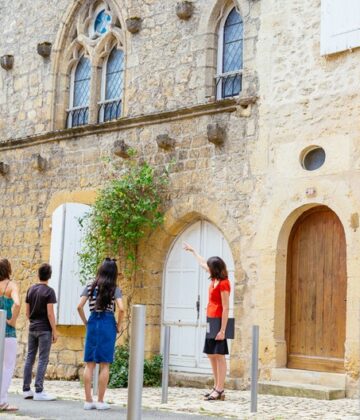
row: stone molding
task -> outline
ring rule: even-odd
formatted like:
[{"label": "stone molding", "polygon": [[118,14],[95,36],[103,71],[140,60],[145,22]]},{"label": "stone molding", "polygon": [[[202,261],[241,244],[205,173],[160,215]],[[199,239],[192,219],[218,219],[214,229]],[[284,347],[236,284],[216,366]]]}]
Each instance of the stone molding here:
[{"label": "stone molding", "polygon": [[223,100],[174,110],[132,117],[126,117],[115,121],[102,124],[88,125],[79,127],[48,132],[43,134],[12,139],[8,139],[0,144],[0,150],[8,150],[26,147],[38,144],[61,141],[62,140],[69,140],[75,137],[82,137],[97,134],[119,131],[141,126],[160,124],[185,119],[199,117],[205,115],[209,115],[223,113],[231,113],[236,111],[238,106],[234,98]]}]

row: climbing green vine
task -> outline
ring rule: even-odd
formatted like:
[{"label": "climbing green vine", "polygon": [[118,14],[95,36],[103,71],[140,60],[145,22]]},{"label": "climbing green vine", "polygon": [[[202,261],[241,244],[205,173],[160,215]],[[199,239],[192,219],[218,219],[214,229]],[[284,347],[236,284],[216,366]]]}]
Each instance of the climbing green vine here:
[{"label": "climbing green vine", "polygon": [[84,234],[82,249],[79,255],[80,261],[80,277],[84,283],[95,276],[98,265],[105,257],[120,258],[124,261],[125,267],[124,275],[130,279],[136,270],[136,249],[141,239],[146,233],[162,224],[164,216],[163,211],[164,195],[168,181],[168,173],[167,168],[159,175],[152,166],[145,162],[140,164],[133,158],[128,161],[125,169],[120,176],[115,171],[112,177],[99,192],[96,200],[89,213],[80,221]]}]

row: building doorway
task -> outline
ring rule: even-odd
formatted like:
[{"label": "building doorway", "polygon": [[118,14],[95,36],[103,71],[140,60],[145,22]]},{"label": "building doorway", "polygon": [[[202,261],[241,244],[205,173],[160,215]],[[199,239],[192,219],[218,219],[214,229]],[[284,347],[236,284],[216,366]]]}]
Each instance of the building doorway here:
[{"label": "building doorway", "polygon": [[346,246],[344,229],[337,215],[326,206],[318,206],[302,214],[293,227],[290,235],[288,247],[286,301],[286,337],[288,354],[287,363],[288,368],[333,372],[344,372],[344,354],[346,311],[346,286],[347,282],[346,263]]},{"label": "building doorway", "polygon": [[216,255],[224,259],[227,265],[232,288],[230,299],[230,317],[233,312],[234,290],[234,263],[229,245],[219,229],[207,221],[198,221],[185,230],[175,241],[169,253],[166,264],[164,274],[163,315],[163,325],[171,325],[170,362],[170,366],[172,370],[202,373],[210,373],[211,371],[207,357],[202,353],[206,329],[206,311],[209,282],[208,273],[201,269],[191,254],[183,250],[182,245],[183,241],[190,243],[202,255],[206,258]]}]

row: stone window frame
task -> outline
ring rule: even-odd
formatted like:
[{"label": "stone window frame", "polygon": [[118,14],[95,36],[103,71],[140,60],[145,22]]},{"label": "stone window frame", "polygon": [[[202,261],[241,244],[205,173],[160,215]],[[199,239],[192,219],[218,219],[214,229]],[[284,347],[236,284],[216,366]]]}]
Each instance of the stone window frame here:
[{"label": "stone window frame", "polygon": [[[219,24],[217,31],[217,49],[216,64],[215,87],[215,96],[217,100],[224,99],[222,94],[223,78],[225,76],[240,75],[242,81],[242,79],[244,68],[244,25],[244,20],[240,10],[235,3],[229,3],[226,8],[223,9],[220,19]],[[223,73],[223,63],[224,41],[224,30],[226,22],[229,16],[234,8],[240,16],[242,20],[243,29],[242,48],[242,53],[243,57],[242,62],[242,68],[236,71],[229,73]],[[240,84],[240,93],[233,96],[235,97],[240,95],[242,90],[242,82]]]},{"label": "stone window frame", "polygon": [[[51,126],[53,130],[72,128],[67,126],[67,112],[69,108],[71,91],[72,73],[82,53],[90,59],[91,67],[90,92],[88,125],[98,125],[98,103],[101,97],[102,66],[115,45],[124,52],[124,70],[121,114],[119,118],[123,117],[125,112],[125,97],[127,74],[126,64],[127,60],[126,47],[126,39],[127,35],[124,22],[118,6],[114,0],[99,0],[94,2],[83,2],[77,1],[69,10],[68,16],[64,21],[63,27],[59,32],[54,48],[55,55],[52,70],[54,77],[53,93],[54,97],[51,114],[52,121]],[[112,18],[108,32],[101,36],[95,36],[90,29],[94,22],[100,9],[105,9]]]}]

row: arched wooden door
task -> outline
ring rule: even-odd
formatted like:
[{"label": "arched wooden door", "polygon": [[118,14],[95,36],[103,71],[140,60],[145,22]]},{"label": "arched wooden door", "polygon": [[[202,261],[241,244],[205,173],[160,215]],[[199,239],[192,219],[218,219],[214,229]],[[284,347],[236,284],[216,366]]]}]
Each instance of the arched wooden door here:
[{"label": "arched wooden door", "polygon": [[320,371],[344,372],[344,355],[346,304],[346,247],[344,229],[337,215],[327,207],[322,206],[310,210],[302,215],[295,224],[290,235],[288,248],[286,333],[288,352],[288,367],[293,368]]}]

